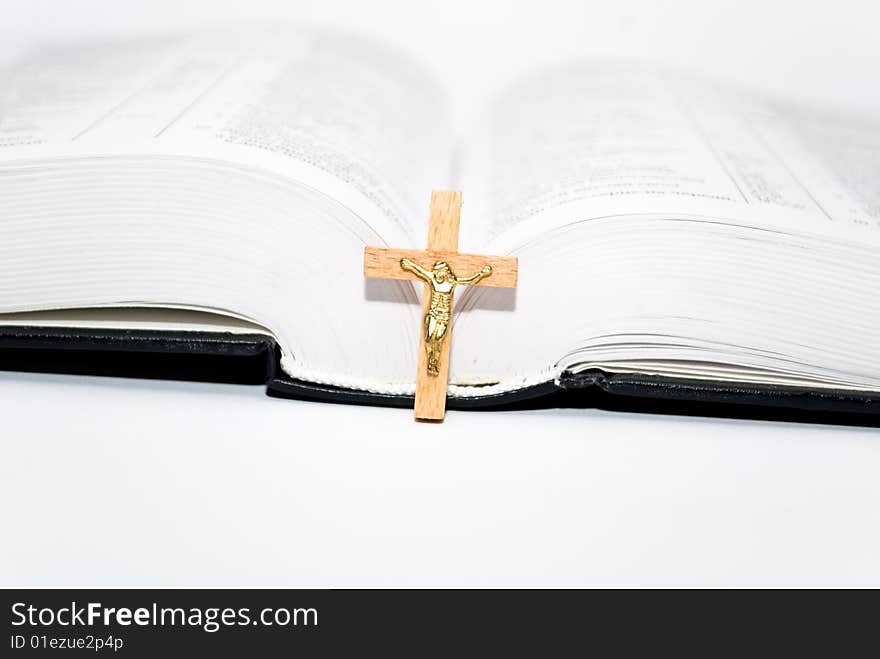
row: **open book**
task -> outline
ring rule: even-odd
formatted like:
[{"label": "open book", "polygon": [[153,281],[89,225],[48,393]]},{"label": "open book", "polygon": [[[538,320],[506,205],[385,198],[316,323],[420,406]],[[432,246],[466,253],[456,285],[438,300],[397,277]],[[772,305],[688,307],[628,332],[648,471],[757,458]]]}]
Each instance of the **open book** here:
[{"label": "open book", "polygon": [[459,292],[452,349],[450,395],[458,400],[482,400],[613,377],[648,383],[697,383],[706,390],[835,392],[856,401],[880,387],[880,129],[860,118],[842,118],[732,92],[706,81],[613,65],[571,66],[525,78],[485,104],[477,126],[454,126],[438,84],[395,52],[346,36],[285,30],[46,45],[7,55],[0,68],[0,331],[40,327],[261,336],[280,348],[279,380],[382,398],[413,394],[420,325],[420,288],[408,282],[365,280],[361,271],[365,244],[423,248],[432,188],[463,189],[461,251],[519,256],[519,289],[480,288]]}]

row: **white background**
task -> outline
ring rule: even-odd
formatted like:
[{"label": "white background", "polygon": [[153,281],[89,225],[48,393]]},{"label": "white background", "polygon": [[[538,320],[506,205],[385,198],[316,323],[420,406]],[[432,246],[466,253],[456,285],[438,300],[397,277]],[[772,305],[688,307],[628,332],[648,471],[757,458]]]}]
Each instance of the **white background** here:
[{"label": "white background", "polygon": [[[265,398],[260,387],[0,373],[0,585],[880,585],[880,430],[564,410],[505,413],[451,413],[443,426],[415,425],[406,411],[314,404]],[[2,0],[0,29],[22,34],[74,37],[98,33],[123,35],[179,27],[284,19],[373,34],[407,49],[448,82],[464,115],[471,112],[475,91],[499,85],[523,70],[575,56],[624,57],[697,70],[766,91],[876,114],[880,108],[878,18],[876,3],[712,2],[418,2],[53,2]]]}]

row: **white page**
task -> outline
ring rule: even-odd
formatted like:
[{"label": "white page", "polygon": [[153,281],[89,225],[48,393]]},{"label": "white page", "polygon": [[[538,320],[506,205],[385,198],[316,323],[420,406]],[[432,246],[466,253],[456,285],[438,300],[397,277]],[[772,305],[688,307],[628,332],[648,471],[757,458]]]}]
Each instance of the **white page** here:
[{"label": "white page", "polygon": [[[859,228],[880,229],[876,187],[870,183],[880,178],[880,130],[875,126],[835,128],[833,119],[792,118],[790,110],[705,83],[669,74],[597,64],[544,73],[513,86],[493,102],[472,138],[461,179],[466,187],[482,193],[472,197],[472,240],[483,245],[496,240],[509,247],[561,225],[597,217],[651,213],[673,217],[699,217],[741,224],[861,238]],[[880,231],[868,231],[867,240],[878,240]]]},{"label": "white page", "polygon": [[[462,178],[465,189],[485,191],[469,197],[466,245],[482,245],[488,253],[512,252],[520,257],[521,277],[515,296],[496,290],[467,290],[459,300],[456,353],[460,367],[453,374],[476,380],[508,371],[512,354],[521,373],[536,373],[557,359],[545,380],[567,367],[693,374],[713,372],[729,380],[741,370],[876,389],[876,369],[880,356],[875,349],[878,224],[876,182],[880,177],[876,129],[867,123],[816,116],[674,76],[598,65],[547,73],[514,86],[494,103],[472,141]],[[500,342],[484,341],[514,308],[517,330]]]},{"label": "white page", "polygon": [[3,118],[0,124],[0,164],[47,158],[124,154],[182,155],[227,160],[301,180],[350,207],[372,225],[391,224],[402,231],[409,231],[409,221],[424,222],[427,190],[444,185],[449,176],[449,127],[442,97],[421,71],[392,52],[355,38],[286,30],[248,30],[140,40],[75,43],[37,48],[2,65]]}]

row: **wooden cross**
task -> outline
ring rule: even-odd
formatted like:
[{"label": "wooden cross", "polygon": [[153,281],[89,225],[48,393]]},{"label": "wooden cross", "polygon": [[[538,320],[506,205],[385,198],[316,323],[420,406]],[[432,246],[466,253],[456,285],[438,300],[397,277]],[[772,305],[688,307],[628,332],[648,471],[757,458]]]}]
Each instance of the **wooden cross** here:
[{"label": "wooden cross", "polygon": [[452,316],[452,296],[457,285],[483,285],[501,287],[516,287],[518,263],[516,257],[490,256],[458,253],[458,242],[461,202],[461,191],[432,191],[427,249],[423,251],[366,246],[364,261],[364,273],[365,277],[408,280],[418,279],[425,282],[423,302],[423,321],[420,341],[415,399],[415,419],[420,420],[441,421],[444,417],[448,379]]}]

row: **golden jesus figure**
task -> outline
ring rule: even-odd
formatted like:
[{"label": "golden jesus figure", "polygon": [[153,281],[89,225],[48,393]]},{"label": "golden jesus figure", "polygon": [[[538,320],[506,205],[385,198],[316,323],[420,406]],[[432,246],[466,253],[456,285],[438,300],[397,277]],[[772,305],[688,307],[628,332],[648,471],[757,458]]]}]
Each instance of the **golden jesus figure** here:
[{"label": "golden jesus figure", "polygon": [[456,286],[474,284],[491,275],[493,269],[488,265],[484,266],[481,271],[469,277],[458,278],[445,261],[437,261],[429,272],[406,257],[399,262],[402,269],[412,273],[431,286],[431,295],[429,307],[424,318],[427,358],[427,370],[430,375],[437,376],[439,372],[439,361],[442,343],[446,336],[450,320],[453,294]]}]

